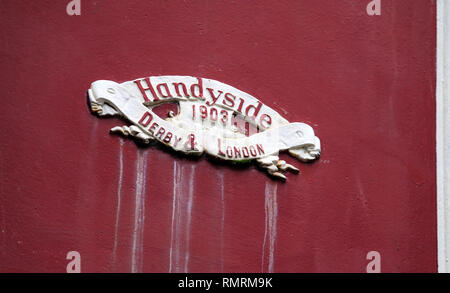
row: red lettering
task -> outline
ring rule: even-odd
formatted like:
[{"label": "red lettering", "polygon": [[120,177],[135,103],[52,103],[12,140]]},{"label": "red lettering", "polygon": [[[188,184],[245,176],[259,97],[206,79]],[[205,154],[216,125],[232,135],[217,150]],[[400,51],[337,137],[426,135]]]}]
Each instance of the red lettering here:
[{"label": "red lettering", "polygon": [[249,122],[245,122],[245,133],[244,133],[247,137],[250,136],[250,124]]},{"label": "red lettering", "polygon": [[240,99],[240,103],[238,108],[237,111],[242,113],[241,110],[242,112],[243,103],[244,105],[244,100],[242,98],[238,98]]},{"label": "red lettering", "polygon": [[257,153],[255,148],[252,144],[249,148],[250,150],[250,154],[254,157],[258,156],[257,155]]},{"label": "red lettering", "polygon": [[221,119],[222,123],[226,125],[228,121],[228,112],[224,110],[221,110],[220,114],[222,114],[222,118]]},{"label": "red lettering", "polygon": [[[269,128],[271,126],[272,122],[272,121],[271,117],[267,114],[263,114],[260,119],[260,126],[264,129]],[[268,125],[264,125],[263,123],[264,122]]]},{"label": "red lettering", "polygon": [[235,147],[234,148],[234,154],[235,158],[241,158],[242,156],[241,157],[241,152],[239,148]]},{"label": "red lettering", "polygon": [[162,136],[165,132],[165,128],[161,127],[155,136],[156,137],[158,137],[159,136],[161,140],[162,138]]},{"label": "red lettering", "polygon": [[218,117],[218,112],[216,108],[211,108],[210,111],[210,119],[213,121],[217,121]]},{"label": "red lettering", "polygon": [[[167,84],[166,83],[162,83],[158,85],[157,86],[158,93],[162,96],[160,97],[166,98],[170,98],[168,97],[172,98],[172,96],[169,89]],[[165,92],[165,94],[162,93],[162,88],[164,88]]]},{"label": "red lettering", "polygon": [[264,155],[265,153],[262,145],[261,144],[257,144],[257,148],[259,155]]},{"label": "red lettering", "polygon": [[[147,78],[143,79],[134,81],[137,85],[142,94],[144,99],[146,102],[151,101],[158,101],[159,99],[150,81],[150,78]],[[149,96],[148,98],[146,91],[149,89],[153,97],[153,100],[150,100]],[[142,81],[146,81],[146,82],[148,86],[147,88],[144,88],[142,84]]]},{"label": "red lettering", "polygon": [[[192,84],[190,88],[192,96],[201,99],[203,99],[203,87],[202,80],[201,78],[197,78],[198,82],[198,84]],[[197,87],[199,94],[197,95],[195,94],[195,90]]]},{"label": "red lettering", "polygon": [[185,149],[190,150],[197,150],[196,145],[197,143],[195,141],[195,136],[194,134],[190,134],[187,141],[186,141],[185,145]]},{"label": "red lettering", "polygon": [[209,88],[206,89],[209,91],[209,92],[212,99],[212,103],[210,103],[209,101],[205,103],[209,106],[210,106],[214,105],[218,99],[222,94],[223,92],[219,90],[219,95],[216,97],[214,94],[213,89]]},{"label": "red lettering", "polygon": [[186,85],[183,83],[173,83],[173,85],[176,91],[176,93],[178,97],[182,97],[182,94],[180,92],[180,84],[182,87],[182,89],[185,97],[190,97],[187,91]]},{"label": "red lettering", "polygon": [[233,152],[231,147],[229,146],[228,145],[226,152],[228,157],[231,158],[233,157]]},{"label": "red lettering", "polygon": [[254,109],[253,110],[253,112],[254,112],[252,116],[251,116],[253,119],[257,119],[255,118],[257,117],[262,106],[262,103],[258,101],[258,106],[255,107],[254,105],[249,105],[246,109],[246,116],[250,116],[250,113],[249,115],[250,110]]},{"label": "red lettering", "polygon": [[149,124],[153,119],[153,117],[151,113],[147,112],[146,112],[139,121],[139,125],[140,124],[145,127],[147,127]]},{"label": "red lettering", "polygon": [[226,106],[231,107],[229,108],[233,108],[235,105],[235,98],[237,98],[233,95],[229,93],[227,93],[226,92],[225,97],[222,103]]},{"label": "red lettering", "polygon": [[175,140],[174,147],[175,149],[176,147],[181,140],[183,138],[175,136]]},{"label": "red lettering", "polygon": [[226,156],[224,152],[222,151],[221,146],[221,141],[218,137],[218,155],[222,157],[225,157]]},{"label": "red lettering", "polygon": [[203,105],[202,105],[198,108],[200,108],[200,114],[202,115],[200,115],[202,119],[206,119],[207,117],[207,107]]},{"label": "red lettering", "polygon": [[167,132],[167,133],[163,141],[166,143],[170,143],[171,140],[173,135],[171,132]]},{"label": "red lettering", "polygon": [[154,131],[159,125],[158,123],[154,122],[149,129],[149,133],[150,131],[152,135],[154,135]]},{"label": "red lettering", "polygon": [[250,157],[249,156],[249,152],[247,147],[243,147],[242,150],[243,156],[246,158]]}]

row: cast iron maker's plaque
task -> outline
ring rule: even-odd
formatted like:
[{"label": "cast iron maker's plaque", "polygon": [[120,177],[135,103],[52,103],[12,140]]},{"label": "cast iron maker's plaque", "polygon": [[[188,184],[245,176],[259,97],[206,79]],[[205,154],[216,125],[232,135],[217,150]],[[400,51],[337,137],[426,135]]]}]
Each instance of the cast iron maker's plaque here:
[{"label": "cast iron maker's plaque", "polygon": [[[307,124],[295,122],[290,123],[278,113],[254,97],[229,85],[210,79],[182,76],[155,76],[122,83],[104,80],[95,81],[88,92],[91,111],[99,116],[122,116],[134,125],[111,128],[111,132],[129,136],[146,144],[157,141],[177,151],[190,155],[201,155],[205,153],[224,160],[237,162],[253,160],[271,175],[285,180],[284,171],[289,170],[298,172],[297,168],[278,158],[279,152],[287,150],[290,155],[304,162],[313,161],[319,157],[321,150],[319,138],[315,136],[313,129]],[[178,105],[178,113],[169,110],[167,118],[158,116],[153,109],[167,103],[174,103]]]}]

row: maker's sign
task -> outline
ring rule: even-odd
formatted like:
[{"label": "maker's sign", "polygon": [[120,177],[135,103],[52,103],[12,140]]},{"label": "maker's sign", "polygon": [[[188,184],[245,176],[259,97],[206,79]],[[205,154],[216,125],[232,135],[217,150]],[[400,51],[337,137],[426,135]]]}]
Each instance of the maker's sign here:
[{"label": "maker's sign", "polygon": [[[236,162],[253,160],[271,175],[286,179],[282,172],[286,170],[298,171],[296,168],[279,159],[278,155],[280,151],[287,150],[289,154],[302,161],[312,161],[320,156],[320,141],[311,127],[303,123],[290,123],[278,113],[254,97],[233,87],[214,80],[184,76],[154,76],[127,82],[121,84],[111,81],[101,80],[94,82],[88,92],[91,110],[99,116],[112,115],[122,116],[131,122],[132,126],[115,127],[110,131],[135,138],[145,143],[155,140],[177,151],[192,155],[208,154],[221,159]],[[170,111],[167,117],[161,117],[155,114],[154,108],[167,103],[177,103],[178,113]]]}]

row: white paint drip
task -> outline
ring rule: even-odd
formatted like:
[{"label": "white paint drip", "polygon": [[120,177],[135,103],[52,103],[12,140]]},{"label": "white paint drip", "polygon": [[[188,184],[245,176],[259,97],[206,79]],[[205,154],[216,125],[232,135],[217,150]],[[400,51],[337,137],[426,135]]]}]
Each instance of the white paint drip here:
[{"label": "white paint drip", "polygon": [[222,210],[221,227],[221,270],[223,273],[224,269],[224,233],[225,213],[225,207],[224,188],[224,176],[222,172],[220,172],[219,175],[219,181],[221,188],[221,206]]},{"label": "white paint drip", "polygon": [[185,167],[183,166],[179,167],[176,161],[174,163],[173,190],[172,215],[171,238],[169,258],[169,272],[179,273],[183,272],[187,273],[189,271],[190,243],[190,238],[191,214],[193,205],[195,165],[190,166],[190,174],[186,174]]},{"label": "white paint drip", "polygon": [[266,243],[269,242],[269,253],[268,257],[269,259],[267,269],[267,273],[273,273],[274,265],[274,257],[275,245],[277,234],[277,219],[278,215],[277,198],[277,184],[267,182],[265,189],[265,232],[263,245],[262,250],[262,260],[261,271],[264,272],[266,253]]},{"label": "white paint drip", "polygon": [[119,162],[119,175],[117,193],[117,203],[116,214],[115,229],[114,236],[113,257],[113,261],[114,265],[116,263],[117,253],[118,235],[119,225],[119,221],[121,206],[121,193],[123,177],[123,145],[124,143],[122,137],[120,140]]},{"label": "white paint drip", "polygon": [[184,272],[188,274],[188,268],[190,252],[190,248],[191,222],[191,218],[193,202],[194,184],[195,184],[194,179],[194,175],[195,165],[191,165],[191,173],[189,179],[189,190],[187,212],[187,219],[186,236],[186,240],[185,261],[185,268]]},{"label": "white paint drip", "polygon": [[268,228],[267,214],[267,185],[266,187],[265,206],[265,231],[263,244],[262,249],[262,253],[261,268],[261,272],[264,273],[265,257],[266,244]]},{"label": "white paint drip", "polygon": [[5,238],[4,233],[6,233],[6,225],[5,216],[4,207],[1,203],[0,205],[1,221],[1,229],[0,233],[1,237],[0,237],[3,241],[2,240],[3,246],[4,247],[6,247],[6,236]]},{"label": "white paint drip", "polygon": [[147,156],[143,154],[143,150],[139,150],[136,168],[136,183],[135,204],[133,238],[132,249],[131,272],[133,273],[142,272],[143,264],[143,252],[145,212],[145,196],[147,159]]},{"label": "white paint drip", "polygon": [[173,192],[172,211],[171,232],[170,250],[169,255],[169,273],[172,273],[173,265],[173,244],[174,234],[175,214],[175,210],[177,206],[176,204],[177,196],[176,197],[177,192],[178,182],[178,177],[177,173],[178,169],[177,166],[177,162],[178,161],[174,160],[173,177]]}]

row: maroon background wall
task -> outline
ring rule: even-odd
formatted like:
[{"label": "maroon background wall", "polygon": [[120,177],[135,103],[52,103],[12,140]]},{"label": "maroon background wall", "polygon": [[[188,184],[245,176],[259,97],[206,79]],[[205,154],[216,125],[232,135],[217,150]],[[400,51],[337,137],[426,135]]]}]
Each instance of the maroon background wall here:
[{"label": "maroon background wall", "polygon": [[[67,1],[22,1],[0,0],[0,55],[1,105],[0,126],[0,272],[66,272],[66,254],[71,250],[80,251],[82,272],[183,272],[366,272],[366,254],[373,250],[380,251],[382,272],[435,272],[437,268],[435,158],[435,1],[382,0],[382,16],[367,16],[366,9],[369,0],[339,1],[82,1],[82,16],[66,15]],[[139,148],[134,142],[108,134],[110,128],[125,123],[117,119],[100,119],[90,114],[86,102],[86,92],[92,81],[107,79],[121,82],[151,75],[190,75],[215,79],[252,94],[290,120],[309,123],[323,142],[322,158],[314,164],[295,163],[303,173],[289,176],[286,183],[272,180],[254,167],[238,169],[203,158],[197,161],[176,156],[159,147]]]}]

